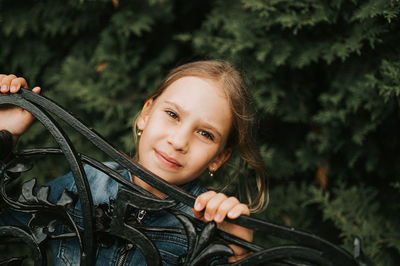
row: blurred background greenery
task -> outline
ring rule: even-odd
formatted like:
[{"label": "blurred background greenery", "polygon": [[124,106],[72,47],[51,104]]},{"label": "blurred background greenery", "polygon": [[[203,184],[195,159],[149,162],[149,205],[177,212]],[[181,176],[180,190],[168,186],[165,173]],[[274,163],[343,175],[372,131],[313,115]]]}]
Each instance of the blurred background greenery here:
[{"label": "blurred background greenery", "polygon": [[[337,244],[352,252],[352,243],[355,236],[361,237],[364,251],[377,265],[396,265],[400,260],[400,153],[400,111],[399,107],[400,81],[400,2],[396,0],[255,0],[229,1],[140,0],[134,1],[104,0],[18,0],[0,0],[0,72],[25,76],[30,85],[40,85],[45,95],[66,108],[120,149],[129,154],[133,153],[132,121],[146,98],[157,86],[170,69],[183,63],[199,59],[225,59],[234,63],[244,74],[255,98],[258,118],[258,143],[267,167],[270,189],[270,204],[267,210],[257,216],[268,221],[312,232]],[[53,146],[54,143],[39,123],[35,123],[19,144],[19,148]],[[31,174],[43,183],[66,171],[66,167],[52,161],[39,160]],[[106,156],[97,152],[89,143],[73,132],[69,133],[78,150],[102,160],[107,160]],[[268,245],[275,244],[277,240],[263,236],[261,241]]]}]

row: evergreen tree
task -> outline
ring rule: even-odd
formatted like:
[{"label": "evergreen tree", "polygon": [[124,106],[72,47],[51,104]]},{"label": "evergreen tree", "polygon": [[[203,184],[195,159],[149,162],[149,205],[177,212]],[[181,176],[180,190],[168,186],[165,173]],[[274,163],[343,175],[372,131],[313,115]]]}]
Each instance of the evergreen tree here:
[{"label": "evergreen tree", "polygon": [[[268,171],[271,200],[269,208],[258,216],[269,221],[310,231],[344,247],[352,253],[352,242],[355,236],[360,236],[366,254],[378,265],[395,265],[400,259],[400,219],[399,214],[400,184],[399,178],[400,118],[399,104],[400,84],[400,23],[399,18],[400,4],[398,0],[361,0],[344,1],[314,0],[170,1],[121,1],[115,0],[22,1],[0,0],[0,72],[24,75],[31,85],[41,85],[46,95],[71,111],[126,153],[133,153],[132,121],[147,95],[155,89],[170,68],[190,60],[206,58],[219,58],[231,60],[244,72],[257,103],[259,142]],[[21,140],[21,147],[52,145],[52,141],[43,135],[44,130],[37,122]],[[65,169],[54,169],[50,163],[43,163],[32,173],[43,178],[43,183]],[[71,140],[77,144],[78,150],[91,153],[94,149],[74,133]],[[277,241],[269,238],[261,240],[270,245]],[[95,157],[105,160],[105,156],[94,153]],[[44,169],[53,170],[43,177]]]}]

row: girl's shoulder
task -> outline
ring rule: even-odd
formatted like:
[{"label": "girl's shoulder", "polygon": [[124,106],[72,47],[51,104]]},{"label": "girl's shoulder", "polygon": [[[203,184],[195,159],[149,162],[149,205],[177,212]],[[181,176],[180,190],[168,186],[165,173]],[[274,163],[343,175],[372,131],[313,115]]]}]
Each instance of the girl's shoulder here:
[{"label": "girl's shoulder", "polygon": [[[84,168],[89,183],[94,204],[107,203],[109,202],[110,197],[116,198],[119,189],[122,185],[112,178],[107,173],[87,164]],[[120,174],[126,179],[130,178],[129,172],[117,163],[115,162],[103,162],[104,165]]]},{"label": "girl's shoulder", "polygon": [[[116,197],[118,190],[121,185],[117,181],[110,177],[107,173],[100,170],[90,165],[85,165],[84,170],[89,186],[90,191],[92,195],[93,200],[93,204],[108,203],[110,197]],[[68,172],[66,175],[59,177],[48,183],[44,186],[49,186],[51,189],[50,198],[51,201],[55,202],[64,190],[67,190],[78,194],[78,189],[76,185],[77,181],[74,176],[72,172]],[[121,167],[118,163],[114,162],[104,162],[103,164],[107,167],[121,174],[124,178],[129,179],[129,172]]]},{"label": "girl's shoulder", "polygon": [[196,180],[194,180],[181,186],[182,189],[196,197],[203,193],[208,191],[209,190],[202,186],[201,186],[199,182]]}]

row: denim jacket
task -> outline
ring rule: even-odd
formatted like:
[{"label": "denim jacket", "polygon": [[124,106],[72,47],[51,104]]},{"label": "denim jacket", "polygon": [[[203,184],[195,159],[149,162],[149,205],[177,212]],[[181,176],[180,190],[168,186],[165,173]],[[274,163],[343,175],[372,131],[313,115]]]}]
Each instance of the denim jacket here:
[{"label": "denim jacket", "polygon": [[[96,265],[136,265],[146,265],[144,257],[139,249],[134,246],[114,241],[111,247],[99,247],[96,253]],[[185,235],[169,232],[150,232],[145,233],[154,243],[159,251],[162,261],[162,265],[176,265],[180,256],[186,252],[187,247]],[[85,170],[91,190],[94,205],[105,203],[109,204],[110,197],[115,199],[119,188],[123,186],[104,173],[90,166],[85,166]],[[50,249],[52,253],[53,261],[52,265],[79,265],[80,261],[80,251],[78,242],[76,238],[56,240],[49,241]],[[164,211],[156,212],[146,213],[140,222],[144,225],[154,227],[166,227],[183,228],[179,221],[172,215]],[[56,179],[46,185],[50,187],[49,201],[54,203],[65,189],[75,192],[77,192],[73,176],[70,172],[66,175]],[[14,215],[8,213],[0,215],[0,225],[5,224],[27,224],[29,217],[20,214]],[[193,195],[197,196],[206,191],[197,182],[193,181],[181,187]],[[107,166],[121,173],[125,178],[130,179],[130,174],[127,170],[123,169],[116,163],[106,163]],[[79,201],[72,212],[75,221],[82,219]],[[188,214],[193,215],[190,207],[181,203],[174,207]],[[57,228],[57,232],[65,232],[68,230],[65,225]],[[123,259],[122,264],[118,264]],[[122,256],[122,253],[127,253]]]}]

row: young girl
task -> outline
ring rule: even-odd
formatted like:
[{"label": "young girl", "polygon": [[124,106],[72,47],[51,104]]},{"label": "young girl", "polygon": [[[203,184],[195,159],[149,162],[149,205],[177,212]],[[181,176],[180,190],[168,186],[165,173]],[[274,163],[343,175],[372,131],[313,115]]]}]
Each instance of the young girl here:
[{"label": "young girl", "polygon": [[[252,231],[224,221],[225,217],[232,219],[263,208],[265,195],[264,171],[262,159],[253,143],[252,128],[251,97],[238,72],[229,63],[222,61],[200,61],[183,65],[172,70],[159,87],[146,101],[134,124],[137,152],[135,158],[140,164],[168,182],[182,187],[197,197],[193,209],[183,207],[184,211],[206,222],[215,221],[220,229],[244,239],[252,242]],[[258,193],[253,197],[248,194],[249,204],[240,203],[238,199],[211,190],[207,191],[199,186],[195,180],[203,171],[208,171],[211,177],[227,161],[236,148],[242,161],[254,169]],[[13,133],[14,145],[34,119],[29,113],[19,108],[7,106],[0,109],[0,129],[5,129]],[[110,196],[116,197],[117,183],[94,168],[85,167],[95,203],[107,202]],[[79,260],[79,248],[73,243],[62,240],[51,245],[55,265],[74,264]],[[17,93],[21,87],[28,88],[25,79],[10,75],[0,75],[1,93]],[[154,237],[154,241],[159,249],[164,265],[177,264],[177,258],[186,251],[172,246],[168,251],[168,245],[164,245]],[[65,188],[73,190],[73,185],[65,185],[73,182],[73,177],[69,174],[50,183],[53,201]],[[96,265],[114,265],[117,247],[113,248],[98,248]],[[177,221],[166,215],[147,215],[147,225],[180,225]],[[133,182],[160,198],[167,196],[130,173],[123,173]],[[125,263],[132,265],[144,264],[143,256],[133,248]],[[248,251],[234,245],[230,245],[235,255],[229,258],[230,263],[246,256]],[[39,94],[41,89],[36,86],[33,91]],[[72,248],[59,251],[68,244]],[[69,253],[62,258],[61,253]]]}]

